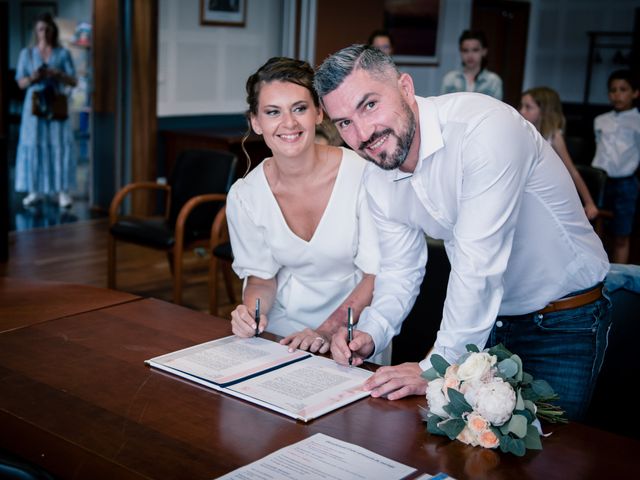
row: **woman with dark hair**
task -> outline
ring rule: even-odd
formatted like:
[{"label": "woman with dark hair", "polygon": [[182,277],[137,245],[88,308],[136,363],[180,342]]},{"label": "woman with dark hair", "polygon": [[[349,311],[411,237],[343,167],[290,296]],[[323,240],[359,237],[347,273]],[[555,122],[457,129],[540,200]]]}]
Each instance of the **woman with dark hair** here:
[{"label": "woman with dark hair", "polygon": [[[53,96],[62,92],[65,86],[76,86],[75,70],[70,52],[58,44],[58,27],[49,13],[44,13],[37,18],[34,28],[32,45],[20,52],[16,73],[16,80],[20,88],[26,90],[22,114],[19,141],[17,150],[15,188],[17,192],[25,192],[29,193],[23,199],[23,206],[29,207],[40,201],[48,194],[57,194],[57,201],[63,209],[71,205],[70,189],[75,185],[75,160],[71,127],[68,118],[57,118],[51,103]],[[32,102],[35,91],[40,105],[40,116],[34,114]]]},{"label": "woman with dark hair", "polygon": [[[246,87],[250,129],[263,137],[273,154],[232,186],[228,195],[227,215],[234,258],[233,269],[244,282],[243,302],[231,313],[233,334],[246,338],[264,330],[286,337],[280,342],[299,349],[324,353],[329,350],[332,334],[346,324],[349,306],[356,321],[364,308],[370,303],[379,260],[376,229],[370,216],[365,192],[361,182],[366,162],[351,150],[315,143],[315,130],[324,118],[312,83],[314,73],[308,62],[275,56],[249,77]],[[253,318],[257,298],[261,306],[261,318]]]},{"label": "woman with dark hair", "polygon": [[441,94],[460,92],[476,92],[486,94],[501,100],[503,96],[502,80],[496,73],[489,71],[486,67],[488,50],[486,37],[483,32],[466,30],[459,37],[459,45],[462,62],[462,69],[453,70],[446,74],[442,81]]}]

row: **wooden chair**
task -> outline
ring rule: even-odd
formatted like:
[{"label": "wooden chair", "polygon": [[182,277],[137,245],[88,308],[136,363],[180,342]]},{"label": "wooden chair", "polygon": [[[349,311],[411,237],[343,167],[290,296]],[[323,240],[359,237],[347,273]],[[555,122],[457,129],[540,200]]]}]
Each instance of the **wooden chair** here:
[{"label": "wooden chair", "polygon": [[226,292],[232,305],[236,303],[236,299],[233,287],[232,270],[233,255],[228,230],[226,218],[226,209],[222,208],[217,214],[212,227],[210,239],[210,269],[209,267],[210,313],[213,315],[218,315],[218,279],[221,271],[224,279]]},{"label": "wooden chair", "polygon": [[608,177],[606,172],[599,168],[588,165],[580,164],[576,164],[576,168],[583,179],[599,211],[598,216],[592,221],[594,229],[600,238],[604,240],[604,220],[613,217],[613,212],[604,209],[604,195],[606,183]]},{"label": "wooden chair", "polygon": [[[217,214],[225,204],[226,194],[235,176],[236,156],[230,152],[211,150],[190,150],[182,153],[178,159],[168,185],[151,182],[135,182],[127,185],[117,192],[110,206],[109,214],[110,220],[108,250],[108,288],[116,289],[116,245],[117,241],[133,243],[155,249],[166,251],[173,276],[173,301],[177,304],[181,304],[183,267],[183,253],[185,249],[209,246],[211,227]],[[162,216],[144,217],[128,215],[122,216],[118,214],[124,199],[135,190],[156,190],[164,192],[165,199]]]}]

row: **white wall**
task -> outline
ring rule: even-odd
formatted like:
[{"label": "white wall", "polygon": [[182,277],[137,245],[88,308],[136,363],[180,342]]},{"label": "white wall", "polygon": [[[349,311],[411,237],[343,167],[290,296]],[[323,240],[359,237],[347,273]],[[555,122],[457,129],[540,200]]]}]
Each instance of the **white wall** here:
[{"label": "white wall", "polygon": [[[158,111],[160,116],[200,114],[239,113],[245,110],[244,87],[247,76],[271,56],[280,54],[284,12],[282,0],[248,0],[247,24],[244,28],[199,26],[198,0],[160,0],[159,55],[159,88]],[[558,90],[564,102],[581,102],[583,97],[588,51],[587,31],[633,31],[634,8],[640,6],[636,0],[530,0],[531,7],[527,54],[523,89],[544,84]],[[457,40],[461,32],[470,26],[473,0],[442,0],[443,10],[438,66],[400,66],[401,70],[411,74],[418,94],[423,96],[438,95],[443,75],[460,64]],[[609,73],[620,66],[611,63],[615,50],[602,52],[604,62],[594,68],[590,102],[607,104],[606,79]]]},{"label": "white wall", "polygon": [[[583,98],[588,56],[588,31],[619,31],[629,32],[633,31],[634,9],[640,7],[639,0],[531,0],[531,11],[524,85],[524,89],[539,86],[548,86],[557,90],[564,102],[582,102]],[[602,50],[603,63],[595,65],[592,78],[590,103],[608,104],[606,83],[609,72],[624,67],[611,61],[616,50]]]},{"label": "white wall", "polygon": [[245,27],[203,26],[199,24],[199,0],[159,0],[158,78],[158,116],[205,114],[240,113],[246,109],[244,89],[247,77],[272,56],[279,55],[281,50],[282,0],[247,0],[247,13]]}]

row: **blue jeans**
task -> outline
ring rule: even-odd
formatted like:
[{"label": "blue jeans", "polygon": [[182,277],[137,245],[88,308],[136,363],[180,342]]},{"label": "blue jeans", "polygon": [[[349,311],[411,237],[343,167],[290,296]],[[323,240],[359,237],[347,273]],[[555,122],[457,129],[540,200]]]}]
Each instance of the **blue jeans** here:
[{"label": "blue jeans", "polygon": [[536,313],[514,316],[498,316],[489,338],[487,347],[502,343],[511,351],[521,357],[525,371],[531,374],[534,378],[546,380],[560,397],[556,402],[564,409],[568,418],[572,420],[579,420],[583,418],[588,408],[598,374],[603,363],[611,320],[611,303],[604,288],[604,296],[592,303],[577,308],[542,314]]}]

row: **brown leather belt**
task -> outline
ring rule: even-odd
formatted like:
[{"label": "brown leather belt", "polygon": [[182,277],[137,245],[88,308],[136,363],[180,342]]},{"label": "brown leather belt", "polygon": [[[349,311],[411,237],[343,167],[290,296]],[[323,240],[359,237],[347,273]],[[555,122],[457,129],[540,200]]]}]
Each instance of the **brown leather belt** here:
[{"label": "brown leather belt", "polygon": [[601,283],[586,292],[572,296],[563,298],[552,302],[542,309],[538,311],[539,314],[543,314],[552,312],[565,310],[574,308],[589,304],[597,300],[602,297],[602,291],[603,285]]}]

